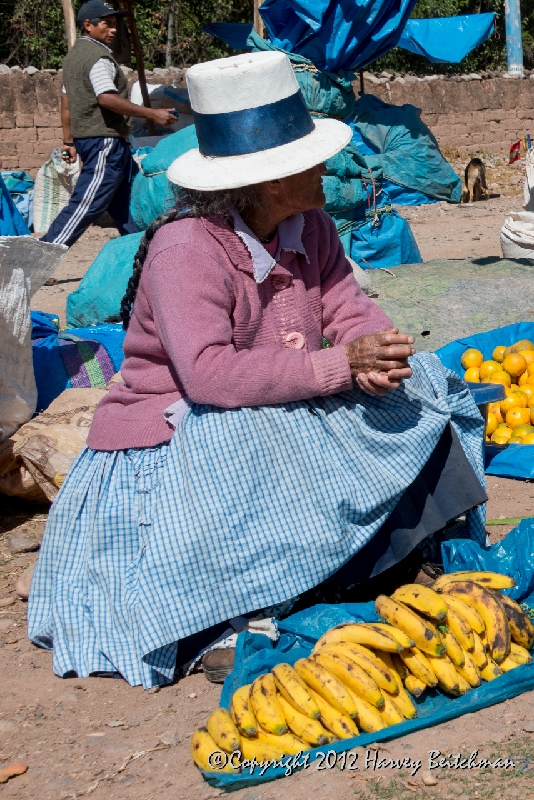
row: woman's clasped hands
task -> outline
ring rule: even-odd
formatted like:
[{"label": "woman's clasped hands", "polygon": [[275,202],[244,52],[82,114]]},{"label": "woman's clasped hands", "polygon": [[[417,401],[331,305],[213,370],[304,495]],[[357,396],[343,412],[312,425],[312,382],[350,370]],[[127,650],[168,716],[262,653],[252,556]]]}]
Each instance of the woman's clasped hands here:
[{"label": "woman's clasped hands", "polygon": [[415,341],[414,337],[406,334],[400,334],[398,329],[393,328],[361,336],[345,345],[353,382],[361,389],[370,395],[384,395],[392,389],[398,388],[403,380],[411,377],[412,373],[407,359],[417,351],[412,346]]}]

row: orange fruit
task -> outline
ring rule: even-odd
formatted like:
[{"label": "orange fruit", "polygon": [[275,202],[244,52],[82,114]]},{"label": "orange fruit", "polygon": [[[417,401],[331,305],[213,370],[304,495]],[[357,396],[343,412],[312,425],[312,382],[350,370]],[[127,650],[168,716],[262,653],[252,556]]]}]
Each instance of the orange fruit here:
[{"label": "orange fruit", "polygon": [[523,424],[516,427],[513,431],[513,437],[519,437],[523,438],[526,434],[534,433],[534,426],[527,424]]},{"label": "orange fruit", "polygon": [[530,433],[523,437],[522,443],[525,444],[530,444],[530,445],[534,444],[534,433]]},{"label": "orange fruit", "polygon": [[530,421],[534,426],[534,407],[529,409],[530,411]]},{"label": "orange fruit", "polygon": [[479,368],[475,367],[470,367],[465,371],[464,376],[464,380],[468,382],[480,382]]},{"label": "orange fruit", "polygon": [[519,353],[523,350],[534,350],[534,343],[527,339],[525,339],[517,342],[511,346],[506,348],[506,355],[513,353]]},{"label": "orange fruit", "polygon": [[488,381],[494,372],[502,371],[503,367],[496,361],[489,360],[482,363],[479,368],[481,381]]},{"label": "orange fruit", "polygon": [[512,436],[513,432],[509,427],[503,427],[499,426],[495,432],[494,432],[490,438],[493,443],[497,439],[501,438],[505,440],[509,439]]},{"label": "orange fruit", "polygon": [[502,363],[504,359],[505,355],[506,347],[504,346],[497,346],[494,350],[492,354],[492,359],[497,362]]},{"label": "orange fruit", "polygon": [[529,364],[527,368],[528,375],[530,376],[534,375],[534,364]]},{"label": "orange fruit", "polygon": [[480,367],[484,360],[483,354],[478,350],[474,348],[469,348],[462,354],[461,361],[462,366],[466,369],[474,367]]},{"label": "orange fruit", "polygon": [[529,376],[527,370],[524,370],[526,371],[522,373],[517,382],[519,386],[522,386],[526,384]]},{"label": "orange fruit", "polygon": [[524,404],[522,398],[520,398],[516,392],[511,392],[500,404],[500,409],[502,417],[506,417],[506,415],[511,409],[516,408],[523,408],[527,406]]},{"label": "orange fruit", "polygon": [[529,401],[533,399],[534,399],[534,386],[528,383],[521,386],[521,392],[526,395],[527,399],[527,406],[529,402]]},{"label": "orange fruit", "polygon": [[526,384],[523,384],[523,386],[528,385],[534,385],[534,372],[533,374],[529,374],[529,376],[527,379]]},{"label": "orange fruit", "polygon": [[527,370],[527,362],[525,358],[518,353],[513,353],[506,356],[501,367],[513,377],[518,377]]},{"label": "orange fruit", "polygon": [[489,412],[486,424],[486,435],[491,436],[495,431],[497,429],[498,423],[497,417],[493,413]]},{"label": "orange fruit", "polygon": [[492,374],[488,382],[496,384],[500,384],[506,387],[511,387],[511,378],[509,374],[502,370]]},{"label": "orange fruit", "polygon": [[494,438],[492,437],[490,441],[494,443],[495,444],[504,445],[509,443],[509,439],[501,436],[499,436]]},{"label": "orange fruit", "polygon": [[527,366],[534,362],[534,350],[524,349],[526,350],[521,350],[519,354],[523,356],[527,362]]},{"label": "orange fruit", "polygon": [[531,417],[531,411],[526,408],[513,408],[506,413],[506,420],[507,426],[513,430],[520,425],[529,424]]}]

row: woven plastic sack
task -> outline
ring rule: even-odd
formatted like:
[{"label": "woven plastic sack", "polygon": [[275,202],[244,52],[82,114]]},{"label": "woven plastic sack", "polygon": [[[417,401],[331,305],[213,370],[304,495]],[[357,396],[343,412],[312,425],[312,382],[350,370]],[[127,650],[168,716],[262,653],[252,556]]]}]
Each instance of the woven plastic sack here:
[{"label": "woven plastic sack", "polygon": [[85,274],[77,289],[68,296],[66,310],[67,326],[73,328],[90,326],[99,323],[120,322],[120,306],[130,277],[132,273],[134,257],[143,234],[135,233],[111,240],[105,244]]},{"label": "woven plastic sack", "polygon": [[[221,696],[220,705],[228,709],[234,691],[282,662],[294,664],[297,659],[308,656],[318,638],[335,625],[345,622],[369,622],[379,620],[373,603],[357,604],[319,605],[293,615],[278,623],[281,635],[277,642],[259,634],[241,633],[238,638],[234,672],[226,679]],[[340,753],[377,743],[391,740],[496,704],[534,689],[534,661],[503,675],[458,698],[451,698],[437,691],[428,691],[419,699],[414,700],[418,714],[417,718],[386,728],[374,734],[364,734],[309,751],[309,765],[314,765],[326,752]],[[484,549],[472,541],[452,540],[443,546],[446,572],[461,569],[498,570],[511,575],[516,579],[517,587],[510,595],[534,609],[534,519],[524,521],[503,540],[490,548]],[[205,779],[213,786],[227,790],[243,789],[285,776],[288,768],[268,766],[263,776],[257,768],[252,775],[247,769],[237,775],[212,772],[203,774]]]},{"label": "woven plastic sack", "polygon": [[[483,353],[485,360],[489,360],[495,347],[502,345],[509,346],[523,339],[534,341],[534,323],[521,322],[456,340],[437,350],[436,354],[445,366],[463,377],[464,371],[460,361],[463,352],[468,348],[472,347],[478,349]],[[504,446],[500,446],[487,443],[485,457],[486,466],[485,470],[487,474],[511,478],[534,479],[534,445],[511,444]]]},{"label": "woven plastic sack", "polygon": [[516,211],[511,213],[506,219],[500,234],[500,240],[502,252],[505,258],[522,259],[526,258],[530,259],[534,259],[534,214],[530,211]]},{"label": "woven plastic sack", "polygon": [[68,203],[79,175],[79,165],[77,161],[71,165],[62,160],[60,148],[55,148],[48,159],[38,171],[35,181],[33,213],[34,217],[33,222],[35,232],[44,234],[61,211]]}]

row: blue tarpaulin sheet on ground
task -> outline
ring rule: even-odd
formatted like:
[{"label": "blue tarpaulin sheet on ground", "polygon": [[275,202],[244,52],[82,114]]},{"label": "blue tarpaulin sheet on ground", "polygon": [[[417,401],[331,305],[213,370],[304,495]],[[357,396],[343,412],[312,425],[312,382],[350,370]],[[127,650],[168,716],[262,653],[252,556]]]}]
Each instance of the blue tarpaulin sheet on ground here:
[{"label": "blue tarpaulin sheet on ground", "polygon": [[[523,339],[534,341],[534,323],[522,322],[456,340],[437,350],[436,353],[444,365],[462,377],[465,371],[460,360],[463,353],[467,348],[476,348],[483,353],[485,360],[491,359],[493,350],[500,345],[509,346]],[[534,479],[534,445],[513,444],[505,446],[492,445],[488,443],[486,447],[486,474],[512,478]]]},{"label": "blue tarpaulin sheet on ground", "polygon": [[428,19],[412,19],[408,21],[398,42],[398,46],[413,53],[424,57],[432,63],[459,63],[474,49],[487,40],[494,30],[495,13],[487,13]]},{"label": "blue tarpaulin sheet on ground", "polygon": [[264,0],[260,10],[270,41],[283,50],[301,55],[309,59],[319,69],[332,71],[360,69],[380,57],[396,45],[417,0],[360,0],[356,3],[352,0]]},{"label": "blue tarpaulin sheet on ground", "polygon": [[[220,702],[222,707],[228,708],[233,692],[281,662],[293,664],[299,658],[308,656],[318,638],[330,628],[343,622],[370,622],[378,619],[373,603],[357,604],[319,605],[293,615],[278,623],[281,635],[276,643],[264,636],[246,632],[239,634],[236,652],[236,666],[233,673],[225,680]],[[372,734],[365,734],[309,751],[309,763],[312,767],[323,752],[329,751],[340,753],[375,743],[387,741],[485,708],[534,689],[534,662],[517,668],[459,698],[451,698],[436,690],[429,690],[420,698],[414,701],[418,712],[418,717]],[[448,572],[469,569],[494,570],[511,575],[516,579],[516,589],[507,591],[513,598],[534,608],[534,518],[523,521],[500,542],[487,549],[469,540],[452,540],[442,544],[445,568]],[[211,785],[230,791],[249,787],[284,776],[285,767],[269,767],[262,777],[257,769],[252,775],[247,772],[235,775],[213,772],[203,774]]]}]

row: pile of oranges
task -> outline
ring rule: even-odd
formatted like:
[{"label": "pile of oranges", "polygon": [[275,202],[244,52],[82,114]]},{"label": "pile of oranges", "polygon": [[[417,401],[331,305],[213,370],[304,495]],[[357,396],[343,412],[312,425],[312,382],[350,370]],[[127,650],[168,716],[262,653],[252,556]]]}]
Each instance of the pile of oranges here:
[{"label": "pile of oranges", "polygon": [[465,370],[464,379],[470,382],[498,383],[505,387],[506,396],[504,400],[489,405],[486,429],[486,440],[498,444],[534,444],[534,343],[528,340],[522,340],[509,347],[499,346],[494,349],[491,360],[484,360],[483,354],[475,348],[469,348],[462,354],[461,363]]}]

